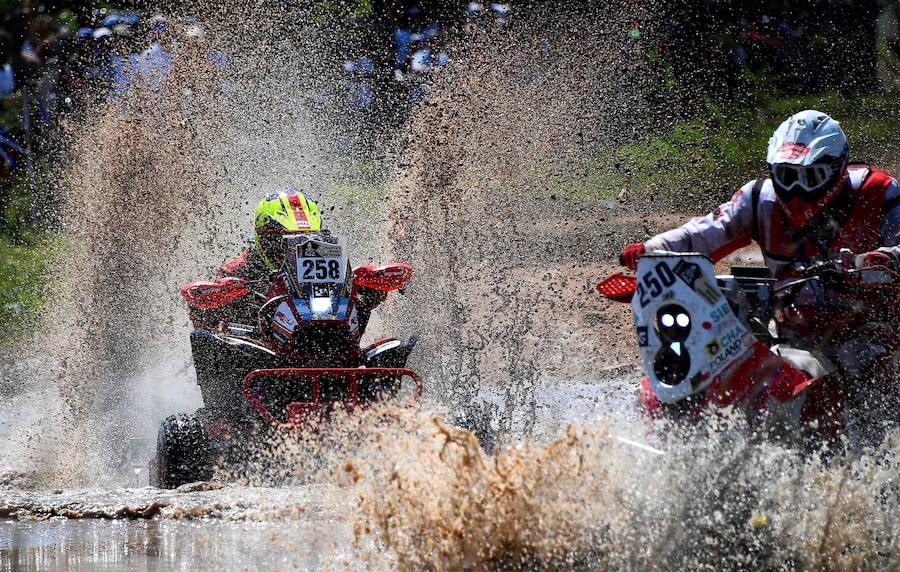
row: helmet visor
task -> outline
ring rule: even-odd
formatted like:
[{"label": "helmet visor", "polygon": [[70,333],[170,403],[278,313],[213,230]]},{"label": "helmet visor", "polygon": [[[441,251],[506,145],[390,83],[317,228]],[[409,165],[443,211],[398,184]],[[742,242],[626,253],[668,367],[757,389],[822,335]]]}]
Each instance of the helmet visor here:
[{"label": "helmet visor", "polygon": [[772,170],[772,174],[775,181],[784,191],[802,193],[812,193],[818,190],[829,181],[834,173],[832,164],[820,163],[806,166],[787,164],[775,164]]}]

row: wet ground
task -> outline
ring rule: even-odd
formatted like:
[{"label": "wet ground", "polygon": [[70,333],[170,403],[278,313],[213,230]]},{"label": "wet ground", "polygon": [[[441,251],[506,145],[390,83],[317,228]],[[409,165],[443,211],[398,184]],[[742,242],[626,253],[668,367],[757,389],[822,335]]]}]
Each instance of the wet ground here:
[{"label": "wet ground", "polygon": [[[149,487],[108,489],[32,490],[30,475],[7,472],[0,495],[0,570],[95,570],[350,569],[393,568],[391,555],[378,551],[369,536],[356,543],[353,528],[358,515],[355,498],[346,491],[328,484],[285,487],[253,487],[215,483],[171,492]],[[621,421],[634,420],[635,404],[630,391],[636,381],[636,370],[630,367],[607,371],[595,384],[554,383],[537,390],[539,422],[535,432],[536,438],[555,436],[566,421],[590,421],[614,409]],[[489,403],[502,403],[502,395],[483,390],[479,397]],[[650,454],[620,441],[616,446],[635,455]],[[139,472],[134,478],[146,480],[146,472]],[[624,435],[641,442],[642,435]]]},{"label": "wet ground", "polygon": [[[40,493],[4,494],[0,510],[8,516],[0,520],[0,570],[162,570],[321,569],[326,568],[361,569],[353,545],[352,527],[341,519],[351,507],[343,506],[340,494],[316,486],[282,489],[263,489],[232,486],[220,490],[189,493],[164,492],[150,488],[109,491],[69,491],[64,494]],[[76,515],[88,515],[93,518],[70,518]]]},{"label": "wet ground", "polygon": [[[120,520],[116,521],[74,520],[61,518],[40,522],[0,521],[0,552],[3,570],[154,570],[193,569],[199,570],[248,569],[316,569],[348,559],[344,551],[327,551],[322,545],[322,525],[295,524],[208,522],[171,522],[163,520]],[[332,526],[327,537],[332,538],[336,529]]]}]

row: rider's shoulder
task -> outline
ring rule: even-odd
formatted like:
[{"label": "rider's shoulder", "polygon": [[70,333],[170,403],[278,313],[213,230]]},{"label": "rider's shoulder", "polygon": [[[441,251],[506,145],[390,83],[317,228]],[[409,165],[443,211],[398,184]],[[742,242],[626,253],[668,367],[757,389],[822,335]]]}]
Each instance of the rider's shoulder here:
[{"label": "rider's shoulder", "polygon": [[759,188],[759,203],[774,202],[776,197],[773,185],[770,179],[752,179],[738,189],[733,198],[734,202],[742,202],[746,201],[748,204],[752,202],[752,196],[754,188],[760,183]]},{"label": "rider's shoulder", "polygon": [[868,163],[851,163],[848,167],[848,180],[852,188],[858,189],[867,184],[874,185],[878,188],[883,188],[889,195],[897,192],[897,180],[887,172]]},{"label": "rider's shoulder", "polygon": [[870,165],[863,163],[857,163],[855,164],[850,164],[847,169],[849,182],[852,188],[859,189],[865,181],[872,173],[873,169]]}]

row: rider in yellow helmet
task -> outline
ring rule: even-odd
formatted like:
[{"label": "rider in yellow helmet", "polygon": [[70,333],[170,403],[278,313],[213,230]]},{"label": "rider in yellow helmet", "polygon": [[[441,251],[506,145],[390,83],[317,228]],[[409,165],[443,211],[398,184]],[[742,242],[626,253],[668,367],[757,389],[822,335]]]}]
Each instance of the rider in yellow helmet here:
[{"label": "rider in yellow helmet", "polygon": [[[220,267],[217,278],[236,277],[251,282],[266,280],[272,272],[280,269],[284,260],[285,250],[285,236],[301,233],[331,234],[322,225],[321,215],[317,204],[303,192],[290,188],[268,194],[258,205],[255,214],[253,245],[246,247],[239,256]],[[386,292],[359,286],[356,290],[356,307],[360,332],[364,331],[371,311],[386,298]],[[240,301],[230,310],[246,317],[254,315],[253,303],[249,299]],[[256,291],[264,292],[265,288],[256,287]]]},{"label": "rider in yellow helmet", "polygon": [[255,250],[264,264],[272,271],[280,267],[284,256],[284,235],[308,232],[317,232],[321,230],[321,218],[317,204],[304,194],[293,189],[268,194],[257,206],[255,217]]},{"label": "rider in yellow helmet", "polygon": [[256,209],[254,226],[253,247],[245,249],[238,257],[223,265],[219,271],[219,276],[234,276],[253,281],[264,277],[281,266],[285,253],[284,240],[285,235],[309,232],[318,232],[322,230],[322,221],[318,207],[314,201],[301,191],[290,188],[270,193],[259,202]]}]

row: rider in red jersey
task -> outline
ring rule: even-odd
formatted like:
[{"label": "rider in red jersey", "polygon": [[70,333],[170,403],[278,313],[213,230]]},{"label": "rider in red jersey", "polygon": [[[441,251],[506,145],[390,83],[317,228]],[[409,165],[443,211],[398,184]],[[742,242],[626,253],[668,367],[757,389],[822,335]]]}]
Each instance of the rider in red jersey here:
[{"label": "rider in red jersey", "polygon": [[[291,234],[312,233],[325,237],[332,237],[331,233],[322,227],[322,219],[316,203],[302,192],[294,189],[285,189],[268,195],[258,204],[255,219],[253,240],[238,256],[222,265],[217,272],[215,280],[219,284],[229,280],[240,280],[250,292],[264,294],[268,289],[272,273],[280,270],[284,257],[284,237]],[[259,300],[248,292],[248,295],[242,296],[219,308],[205,311],[204,320],[209,321],[221,320],[252,325],[256,322]],[[353,314],[350,320],[353,338],[360,338],[364,332],[372,311],[386,299],[387,293],[371,288],[357,285]]]},{"label": "rider in red jersey", "polygon": [[658,235],[645,242],[627,245],[620,258],[621,263],[633,269],[639,256],[645,252],[659,250],[702,253],[717,261],[754,240],[759,243],[766,263],[776,278],[788,277],[799,268],[817,260],[835,258],[844,247],[857,254],[857,264],[900,264],[900,189],[895,178],[869,164],[849,164],[847,140],[838,123],[823,113],[807,110],[790,117],[775,132],[770,140],[767,158],[770,179],[750,181],[738,190],[731,199],[704,217],[694,218],[680,227]]},{"label": "rider in red jersey", "polygon": [[[754,241],[759,244],[766,265],[777,280],[790,279],[817,261],[848,257],[856,267],[879,266],[900,269],[900,189],[896,180],[885,172],[868,164],[850,163],[846,137],[837,122],[823,113],[807,110],[792,116],[779,126],[769,141],[767,160],[770,175],[768,179],[751,181],[739,189],[731,199],[706,216],[694,218],[681,226],[625,248],[620,258],[622,264],[634,270],[638,258],[645,253],[654,251],[697,252],[717,261]],[[810,336],[808,327],[792,330],[788,323],[780,333],[792,347],[819,351],[840,373],[845,388],[866,383],[872,368],[892,352],[890,345],[876,335],[862,335],[849,341],[831,342],[828,334]],[[893,320],[893,314],[885,311],[885,320]],[[856,256],[844,256],[848,251]]]}]

